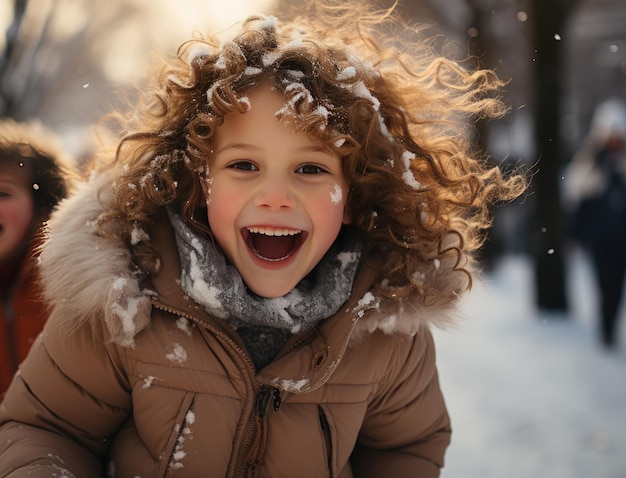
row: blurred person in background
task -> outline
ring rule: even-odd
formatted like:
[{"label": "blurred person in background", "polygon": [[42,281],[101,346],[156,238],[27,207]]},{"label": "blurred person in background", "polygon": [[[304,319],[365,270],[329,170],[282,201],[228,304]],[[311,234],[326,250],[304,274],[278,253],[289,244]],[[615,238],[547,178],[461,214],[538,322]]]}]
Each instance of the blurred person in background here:
[{"label": "blurred person in background", "polygon": [[626,105],[621,99],[612,98],[598,105],[594,112],[588,137],[566,170],[564,194],[566,212],[570,214],[572,236],[590,256],[598,284],[600,303],[600,340],[606,348],[614,348],[617,344],[618,313],[620,308],[626,268]]},{"label": "blurred person in background", "polygon": [[41,227],[60,199],[67,195],[72,175],[69,161],[56,144],[58,139],[37,124],[18,123],[10,119],[0,120],[0,397],[4,394],[19,364],[25,357],[32,343],[43,327],[46,315],[43,302],[39,295],[36,263],[38,246],[42,241]]}]

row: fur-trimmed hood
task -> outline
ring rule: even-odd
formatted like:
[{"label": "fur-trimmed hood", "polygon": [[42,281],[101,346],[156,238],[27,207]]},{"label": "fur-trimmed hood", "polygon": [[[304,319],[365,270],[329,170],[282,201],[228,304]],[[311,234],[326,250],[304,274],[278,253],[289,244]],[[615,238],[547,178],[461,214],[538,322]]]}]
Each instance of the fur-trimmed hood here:
[{"label": "fur-trimmed hood", "polygon": [[149,324],[151,301],[150,294],[141,290],[139,279],[131,266],[130,253],[121,240],[101,237],[96,231],[95,224],[102,211],[100,200],[96,195],[97,185],[91,182],[79,184],[75,193],[61,203],[48,222],[48,234],[40,254],[40,264],[42,287],[45,298],[52,305],[51,316],[57,316],[58,321],[70,331],[80,327],[83,323],[104,320],[112,340],[123,346],[134,346],[134,336]]},{"label": "fur-trimmed hood", "polygon": [[[99,236],[94,223],[103,210],[102,203],[108,202],[105,195],[97,196],[98,181],[92,180],[79,185],[73,195],[62,202],[49,221],[47,238],[42,248],[40,259],[41,277],[44,294],[52,307],[51,315],[70,332],[85,323],[104,320],[111,341],[122,346],[134,346],[136,334],[149,325],[152,299],[158,291],[142,288],[140,279],[134,271],[129,250],[120,239]],[[452,313],[456,308],[456,301],[451,301],[449,306],[432,308],[424,305],[419,299],[396,301],[377,297],[368,291],[360,299],[352,310],[354,329],[352,333],[353,341],[363,334],[379,330],[387,334],[399,334],[413,335],[426,325],[445,327],[453,324]],[[455,274],[443,264],[437,263],[425,280],[448,281],[450,290],[463,290],[462,274]]]}]

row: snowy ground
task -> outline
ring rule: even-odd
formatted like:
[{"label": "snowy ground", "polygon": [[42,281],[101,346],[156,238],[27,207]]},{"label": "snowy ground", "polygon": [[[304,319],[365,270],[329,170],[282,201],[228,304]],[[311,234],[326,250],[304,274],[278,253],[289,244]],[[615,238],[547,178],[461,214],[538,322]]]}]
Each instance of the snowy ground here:
[{"label": "snowy ground", "polygon": [[526,257],[505,258],[486,279],[485,284],[474,289],[463,308],[464,316],[458,329],[444,332],[435,331],[441,382],[453,423],[453,438],[441,478],[626,478],[626,312],[621,314],[620,330],[621,344],[616,351],[606,352],[598,344],[596,337],[596,313],[597,295],[588,262],[584,256],[576,254],[568,260],[567,269],[571,312],[568,317],[539,314],[533,304],[532,266]]}]

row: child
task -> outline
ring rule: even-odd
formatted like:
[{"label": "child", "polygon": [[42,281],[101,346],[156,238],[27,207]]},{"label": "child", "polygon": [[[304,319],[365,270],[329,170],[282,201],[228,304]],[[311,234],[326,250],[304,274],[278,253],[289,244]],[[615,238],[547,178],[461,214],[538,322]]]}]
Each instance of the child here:
[{"label": "child", "polygon": [[247,19],[236,36],[222,42],[212,38],[190,40],[161,71],[156,91],[136,108],[110,161],[96,162],[89,181],[55,213],[42,255],[43,282],[52,307],[49,321],[0,407],[0,474],[14,477],[63,471],[74,476],[230,476],[437,477],[450,439],[450,424],[438,382],[430,326],[446,324],[458,298],[471,285],[471,256],[489,222],[486,209],[494,201],[512,199],[525,188],[522,176],[506,178],[471,155],[462,122],[466,115],[502,114],[501,104],[487,95],[501,85],[490,71],[470,72],[423,49],[403,54],[372,39],[384,15],[369,14],[354,27],[354,12],[364,7],[341,2],[342,7],[321,8],[307,19],[284,23],[261,15]]},{"label": "child", "polygon": [[25,357],[32,343],[43,327],[46,318],[43,301],[39,296],[39,289],[36,283],[35,251],[40,241],[39,229],[59,200],[66,196],[69,184],[69,164],[59,149],[52,144],[52,135],[35,124],[17,123],[10,119],[5,119],[0,122],[0,396],[4,394],[18,365]]}]

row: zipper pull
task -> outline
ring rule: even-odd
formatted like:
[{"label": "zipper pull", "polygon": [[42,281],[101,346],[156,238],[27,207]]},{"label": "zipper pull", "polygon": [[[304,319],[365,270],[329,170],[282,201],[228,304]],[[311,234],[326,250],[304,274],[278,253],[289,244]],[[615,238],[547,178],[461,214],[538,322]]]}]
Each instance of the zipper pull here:
[{"label": "zipper pull", "polygon": [[281,399],[280,390],[276,388],[273,388],[273,408],[276,413],[279,409],[281,404]]},{"label": "zipper pull", "polygon": [[255,411],[257,416],[264,418],[268,409],[270,398],[272,399],[272,403],[273,409],[276,412],[280,409],[281,401],[280,390],[276,388],[263,385],[260,389],[257,395],[255,403]]},{"label": "zipper pull", "polygon": [[265,416],[267,409],[270,397],[270,393],[269,392],[270,388],[264,385],[259,391],[256,398],[255,407],[256,415],[261,418]]}]

